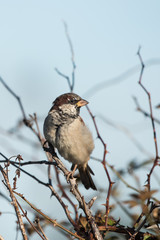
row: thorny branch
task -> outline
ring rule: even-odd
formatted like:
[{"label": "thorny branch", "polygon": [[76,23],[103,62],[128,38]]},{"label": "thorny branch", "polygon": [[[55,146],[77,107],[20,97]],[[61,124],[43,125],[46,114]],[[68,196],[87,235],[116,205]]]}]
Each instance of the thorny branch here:
[{"label": "thorny branch", "polygon": [[68,195],[65,191],[64,188],[61,183],[59,175],[59,171],[57,169],[55,165],[56,180],[57,179],[58,186],[62,193],[62,197],[66,198],[70,203],[74,209],[75,213],[75,221],[77,224],[78,218],[78,214],[77,205],[75,205],[71,199],[70,199]]},{"label": "thorny branch", "polygon": [[105,123],[122,132],[126,135],[137,148],[140,151],[146,155],[150,157],[152,157],[152,155],[149,151],[145,149],[141,143],[136,139],[132,133],[126,126],[121,124],[117,124],[117,123],[113,121],[115,120],[111,120],[105,117],[104,115],[100,114],[96,116],[99,118]]},{"label": "thorny branch", "polygon": [[[155,151],[156,155],[153,164],[149,173],[147,176],[147,184],[146,186],[148,190],[148,196],[147,205],[144,206],[141,213],[136,222],[136,226],[138,223],[139,225],[132,235],[130,235],[130,240],[135,238],[138,233],[142,227],[143,227],[151,213],[154,210],[155,206],[150,200],[151,198],[151,183],[150,185],[151,176],[155,167],[158,165],[158,158],[159,160],[158,150],[157,139],[155,125],[155,120],[153,116],[152,105],[151,101],[151,97],[150,93],[142,83],[142,79],[144,71],[145,66],[143,60],[141,56],[140,51],[141,48],[139,47],[137,54],[139,58],[141,65],[141,69],[138,84],[139,82],[139,84],[147,95],[148,97],[150,112],[150,114],[145,114],[145,116],[150,117],[152,125],[154,141],[155,145]],[[137,109],[141,111],[141,109],[139,109],[139,104],[135,97],[134,101],[135,100],[137,107]],[[144,210],[149,208],[150,205],[150,209],[148,213],[149,214],[146,214],[146,210]],[[144,215],[146,215],[145,216],[144,220],[140,223],[140,221]],[[142,111],[143,113],[144,115],[144,111]]]},{"label": "thorny branch", "polygon": [[69,210],[68,211],[68,206],[66,206],[62,200],[62,199],[55,190],[49,183],[45,183],[33,175],[28,172],[29,171],[26,171],[15,164],[15,162],[11,161],[5,156],[1,153],[0,154],[1,155],[2,155],[8,163],[12,164],[15,167],[27,175],[32,178],[40,184],[42,184],[44,186],[48,187],[51,191],[52,196],[54,195],[57,199],[63,208],[65,212],[67,217],[68,217],[68,219],[75,228],[76,226],[76,225],[72,218],[71,218]]},{"label": "thorny branch", "polygon": [[88,106],[86,106],[87,109],[92,119],[96,130],[97,136],[100,140],[103,145],[104,149],[103,158],[102,163],[106,173],[109,183],[109,187],[106,200],[106,216],[105,225],[107,228],[107,222],[110,209],[109,208],[109,200],[111,192],[112,186],[115,183],[113,182],[112,182],[107,168],[106,165],[106,161],[107,147],[106,143],[105,143],[100,134],[95,120],[95,115],[94,117]]},{"label": "thorny branch", "polygon": [[14,195],[13,191],[9,182],[8,176],[6,172],[2,167],[0,164],[0,170],[3,176],[5,181],[5,185],[7,188],[10,194],[11,200],[12,198],[12,203],[14,207],[17,217],[19,224],[20,229],[22,234],[23,239],[26,240],[28,239],[27,236],[24,225],[21,214],[20,213],[16,199]]},{"label": "thorny branch", "polygon": [[[141,70],[138,83],[139,83],[142,88],[147,95],[148,97],[150,112],[150,116],[152,125],[153,133],[155,148],[155,155],[156,153],[155,159],[153,163],[153,165],[148,175],[147,179],[148,191],[152,190],[151,189],[150,183],[151,177],[152,174],[154,169],[158,164],[159,155],[158,154],[158,150],[157,139],[155,125],[155,121],[153,115],[152,105],[151,100],[151,96],[150,92],[146,89],[142,82],[142,78],[145,66],[143,60],[141,56],[140,51],[141,48],[139,47],[137,54],[139,58],[141,65]],[[150,202],[150,197],[148,200],[148,205]]]},{"label": "thorny branch", "polygon": [[42,210],[38,209],[25,198],[22,194],[18,193],[15,191],[13,192],[20,197],[32,208],[38,213],[42,216],[47,220],[53,224],[53,225],[58,227],[66,232],[67,232],[71,235],[79,239],[84,239],[82,238],[76,234],[73,233],[61,225],[55,220],[52,219],[41,211]]},{"label": "thorny branch", "polygon": [[41,234],[30,220],[27,215],[27,212],[24,211],[20,204],[17,200],[16,198],[16,200],[18,205],[22,212],[24,217],[25,217],[32,227],[43,240],[45,240],[45,239]]},{"label": "thorny branch", "polygon": [[39,218],[35,218],[37,219],[35,221],[39,229],[43,235],[45,239],[45,240],[49,240],[48,239],[44,232],[42,227],[41,226]]},{"label": "thorny branch", "polygon": [[[95,219],[92,214],[90,208],[89,204],[85,202],[81,194],[78,189],[78,184],[77,186],[76,179],[74,178],[70,178],[68,179],[70,186],[70,192],[74,195],[77,200],[79,204],[79,207],[82,208],[85,213],[90,225],[91,225],[92,230],[95,237],[95,239],[100,240],[102,239],[102,237],[95,222]],[[57,165],[58,168],[61,169],[61,170],[66,177],[66,180],[69,173],[69,172],[64,166],[60,159],[57,157],[53,151],[53,149],[50,149],[50,150],[52,154],[53,159],[56,161]]]},{"label": "thorny branch", "polygon": [[[120,174],[120,172],[116,170],[114,166],[110,165],[107,161],[106,164],[114,173],[124,185],[128,188],[129,188],[138,193],[141,193],[141,191],[135,187],[129,184],[122,176],[122,174]],[[151,199],[160,204],[160,200],[159,200],[156,198],[152,196],[151,195]],[[91,160],[92,158],[93,160],[101,162],[101,159],[97,158],[91,156]]]},{"label": "thorny branch", "polygon": [[[151,114],[142,109],[139,103],[137,98],[135,97],[133,97],[133,99],[136,105],[137,109],[137,111],[141,111],[139,112],[143,113],[144,116],[150,118],[151,118]],[[152,116],[154,120],[154,122],[158,123],[159,124],[160,124],[160,120]]]},{"label": "thorny branch", "polygon": [[[64,210],[68,218],[72,225],[76,227],[74,222],[70,216],[70,214],[68,210],[68,207],[67,207],[59,196],[54,189],[49,183],[46,183],[42,181],[36,177],[32,175],[27,171],[26,171],[18,166],[17,167],[17,162],[15,165],[15,162],[11,161],[5,156],[1,153],[0,154],[1,155],[5,158],[5,161],[11,164],[18,169],[27,175],[32,178],[40,184],[42,184],[44,186],[48,187],[51,191],[52,195],[54,195],[60,203]],[[62,226],[61,229],[65,230],[64,226],[63,228]],[[71,234],[73,233],[70,233],[70,230],[69,233]],[[68,171],[67,168],[66,171]],[[68,230],[65,231],[68,232]],[[61,163],[63,166],[62,162]],[[64,168],[65,170],[65,167]]]}]

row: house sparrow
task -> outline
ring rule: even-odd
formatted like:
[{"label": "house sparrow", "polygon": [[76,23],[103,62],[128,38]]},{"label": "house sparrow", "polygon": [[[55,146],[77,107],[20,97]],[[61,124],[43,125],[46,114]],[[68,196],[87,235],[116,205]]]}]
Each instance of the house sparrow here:
[{"label": "house sparrow", "polygon": [[44,122],[44,134],[46,139],[51,145],[57,149],[60,155],[73,164],[72,167],[72,171],[75,166],[78,168],[80,175],[81,180],[84,185],[86,189],[93,188],[91,189],[97,190],[95,185],[90,174],[94,174],[90,167],[88,166],[88,162],[90,158],[90,154],[91,154],[94,148],[94,144],[93,139],[91,133],[85,124],[80,116],[79,117],[81,107],[89,103],[76,94],[72,93],[68,93],[58,96],[53,103],[53,105],[48,114]]}]

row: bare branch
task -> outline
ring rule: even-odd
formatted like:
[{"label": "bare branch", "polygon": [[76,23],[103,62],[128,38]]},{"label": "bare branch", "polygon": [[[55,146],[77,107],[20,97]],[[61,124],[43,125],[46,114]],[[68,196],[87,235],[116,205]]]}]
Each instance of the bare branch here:
[{"label": "bare branch", "polygon": [[[14,165],[22,166],[29,165],[37,165],[41,164],[50,165],[55,165],[53,166],[58,165],[54,162],[49,162],[45,160],[39,161],[35,161],[21,162],[17,162],[9,160],[10,163]],[[0,163],[4,163],[7,161],[5,160],[0,160]],[[1,156],[3,154],[1,153],[0,153]]]},{"label": "bare branch", "polygon": [[99,231],[97,224],[95,223],[95,219],[92,214],[88,204],[84,202],[83,198],[78,189],[78,184],[77,186],[76,180],[75,178],[71,178],[67,179],[69,172],[65,167],[61,161],[55,154],[55,152],[53,152],[53,149],[50,149],[52,154],[53,159],[56,161],[57,165],[58,168],[61,169],[61,170],[66,177],[66,178],[69,182],[70,186],[70,191],[75,197],[79,203],[79,207],[82,208],[85,213],[88,220],[92,229],[94,235],[96,240],[102,240],[102,237]]},{"label": "bare branch", "polygon": [[[68,208],[62,200],[62,199],[55,190],[49,183],[46,183],[37,178],[36,176],[31,174],[27,171],[26,171],[15,164],[15,162],[11,161],[5,156],[1,153],[0,153],[6,160],[8,162],[21,171],[36,181],[40,184],[47,187],[51,190],[51,194],[55,196],[63,208],[65,212],[67,217],[68,217],[68,219],[73,226],[76,227],[76,225],[72,218],[71,219],[70,212],[68,210]],[[66,171],[68,172],[67,168]],[[62,162],[61,164],[63,165]]]},{"label": "bare branch", "polygon": [[55,70],[57,73],[58,74],[62,77],[66,79],[70,90],[72,93],[74,88],[75,82],[75,71],[76,67],[74,54],[73,46],[70,36],[68,32],[68,27],[65,21],[63,21],[64,26],[65,30],[65,34],[70,48],[71,56],[72,68],[72,72],[71,77],[72,81],[71,82],[70,77],[64,74],[56,68],[55,69]]},{"label": "bare branch", "polygon": [[61,76],[66,79],[69,86],[70,91],[72,88],[71,81],[70,83],[70,78],[66,75],[61,72],[56,68],[55,67],[55,71]]},{"label": "bare branch", "polygon": [[109,200],[111,192],[112,184],[113,186],[114,182],[112,182],[107,168],[106,165],[106,161],[107,147],[106,143],[105,143],[100,134],[95,120],[95,115],[94,117],[88,106],[86,106],[87,109],[92,119],[96,130],[97,136],[100,140],[104,148],[103,157],[103,159],[101,163],[102,163],[106,173],[109,183],[109,187],[106,200],[106,216],[105,225],[107,228],[107,222],[110,209],[109,208]]},{"label": "bare branch", "polygon": [[119,130],[123,132],[132,142],[139,150],[145,154],[150,157],[152,157],[152,154],[142,146],[142,144],[138,141],[127,127],[116,123],[112,120],[109,119],[105,117],[101,114],[97,115],[97,117],[98,117],[105,123],[113,127],[114,128]]},{"label": "bare branch", "polygon": [[154,205],[152,201],[151,204],[151,205],[149,210],[144,219],[139,225],[132,236],[135,236],[139,233],[137,232],[141,232],[140,231],[146,222],[148,218],[149,218],[151,213],[152,213],[155,208],[160,207],[155,205]]},{"label": "bare branch", "polygon": [[[137,111],[141,111],[139,112],[143,113],[144,116],[150,118],[151,120],[151,114],[146,112],[146,111],[142,109],[139,103],[137,98],[135,97],[133,97],[133,99],[136,105],[137,109]],[[154,122],[158,123],[159,124],[160,124],[160,120],[154,117]]]},{"label": "bare branch", "polygon": [[12,203],[14,207],[17,217],[19,225],[22,235],[23,239],[26,240],[28,239],[27,236],[24,225],[21,214],[20,213],[17,203],[16,199],[13,193],[13,191],[9,182],[8,176],[7,175],[5,171],[0,164],[0,170],[3,176],[5,181],[5,185],[7,188],[10,194],[11,200],[12,198]]},{"label": "bare branch", "polygon": [[[119,171],[117,171],[113,165],[110,165],[107,161],[106,164],[115,174],[127,188],[129,188],[135,191],[136,192],[141,193],[141,191],[129,184],[122,176]],[[152,196],[151,195],[151,199],[160,204],[160,200],[159,200],[156,198]],[[93,160],[101,162],[102,160],[98,158],[92,156],[91,159],[93,159]]]},{"label": "bare branch", "polygon": [[28,205],[38,213],[46,219],[53,224],[54,227],[56,227],[56,226],[61,229],[68,233],[69,234],[79,239],[85,240],[79,236],[75,233],[73,233],[61,225],[55,220],[52,219],[41,211],[42,210],[38,209],[25,198],[22,194],[18,193],[15,191],[13,192],[16,194],[24,200]]},{"label": "bare branch", "polygon": [[17,203],[23,214],[23,215],[27,220],[35,231],[36,233],[37,231],[37,234],[42,238],[40,239],[46,240],[36,228],[32,222],[30,220],[27,215],[27,212],[24,211],[20,204],[17,200],[16,198]]},{"label": "bare branch", "polygon": [[43,235],[45,239],[45,240],[49,240],[46,236],[44,232],[42,227],[41,227],[39,218],[37,218],[36,221],[37,225],[39,229]]},{"label": "bare branch", "polygon": [[25,121],[27,119],[26,116],[22,103],[20,97],[17,95],[15,93],[6,83],[2,78],[3,77],[0,77],[0,81],[3,85],[11,94],[13,96],[17,99],[19,105],[22,113],[23,119]]},{"label": "bare branch", "polygon": [[[153,114],[151,99],[151,95],[150,94],[143,84],[142,83],[142,78],[145,66],[143,62],[143,60],[141,56],[140,51],[141,48],[139,47],[137,54],[139,58],[141,65],[141,70],[138,83],[139,83],[142,88],[147,95],[148,97],[150,112],[150,116],[152,125],[153,133],[155,148],[155,152],[156,154],[154,162],[152,167],[149,173],[147,178],[148,186],[148,190],[149,192],[151,188],[150,184],[150,180],[152,173],[154,169],[158,164],[159,155],[158,154],[158,150],[157,139],[155,126]],[[148,205],[150,201],[150,197],[148,200]]]},{"label": "bare branch", "polygon": [[61,183],[59,175],[59,172],[57,168],[55,167],[54,166],[55,169],[56,177],[58,184],[58,186],[62,193],[62,197],[66,198],[72,206],[74,208],[75,214],[75,220],[77,224],[78,221],[78,214],[77,205],[74,204],[70,197],[69,197]]},{"label": "bare branch", "polygon": [[71,87],[71,91],[72,93],[74,88],[75,82],[75,72],[76,66],[75,61],[74,57],[75,59],[74,53],[73,46],[70,36],[68,32],[68,27],[65,21],[63,22],[64,24],[65,32],[69,45],[71,53],[72,70],[72,82]]}]

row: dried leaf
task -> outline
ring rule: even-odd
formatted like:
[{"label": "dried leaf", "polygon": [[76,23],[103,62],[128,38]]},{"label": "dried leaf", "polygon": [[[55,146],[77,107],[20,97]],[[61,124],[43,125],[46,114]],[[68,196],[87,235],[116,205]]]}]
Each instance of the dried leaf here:
[{"label": "dried leaf", "polygon": [[129,207],[132,208],[138,205],[139,203],[135,200],[125,200],[127,201],[123,201],[123,203],[128,204],[129,204]]},{"label": "dried leaf", "polygon": [[19,161],[23,160],[22,156],[19,154],[18,154],[15,160],[17,160]]},{"label": "dried leaf", "polygon": [[15,176],[13,179],[13,190],[16,190],[17,177]]},{"label": "dried leaf", "polygon": [[86,218],[87,217],[80,216],[79,220],[81,225],[82,225],[85,230],[86,230],[88,222]]},{"label": "dried leaf", "polygon": [[145,215],[149,213],[149,210],[147,205],[143,205],[142,208],[142,210]]},{"label": "dried leaf", "polygon": [[143,192],[142,190],[142,193],[140,195],[140,199],[143,201],[147,200],[149,198],[155,193],[157,192],[157,190],[154,190],[150,191],[149,192],[147,191]]},{"label": "dried leaf", "polygon": [[17,169],[16,172],[17,177],[18,176],[19,179],[20,175],[20,169]]},{"label": "dried leaf", "polygon": [[154,190],[150,191],[141,191],[140,194],[131,194],[129,195],[136,199],[141,199],[143,201],[147,200],[149,198],[155,193],[157,192],[157,190]]},{"label": "dried leaf", "polygon": [[113,187],[111,192],[112,196],[117,197],[121,194],[120,193],[118,189],[119,189],[119,186],[118,185]]},{"label": "dried leaf", "polygon": [[157,110],[159,107],[160,109],[160,104],[156,105]]},{"label": "dried leaf", "polygon": [[130,195],[130,196],[136,199],[139,199],[139,197],[140,199],[139,194],[133,193],[131,194]]}]

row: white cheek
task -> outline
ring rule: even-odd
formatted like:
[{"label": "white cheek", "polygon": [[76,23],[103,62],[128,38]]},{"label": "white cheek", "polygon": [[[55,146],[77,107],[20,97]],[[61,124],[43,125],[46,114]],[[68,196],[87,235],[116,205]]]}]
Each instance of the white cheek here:
[{"label": "white cheek", "polygon": [[64,114],[73,115],[75,115],[77,111],[76,110],[75,106],[70,104],[66,104],[59,107],[59,109],[61,109]]}]

